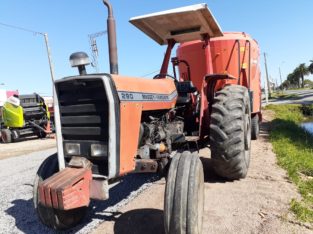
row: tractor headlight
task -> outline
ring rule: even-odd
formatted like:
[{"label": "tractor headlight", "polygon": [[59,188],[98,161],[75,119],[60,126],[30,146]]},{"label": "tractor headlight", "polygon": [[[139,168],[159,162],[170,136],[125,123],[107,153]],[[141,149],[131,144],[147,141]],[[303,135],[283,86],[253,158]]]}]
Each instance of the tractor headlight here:
[{"label": "tractor headlight", "polygon": [[96,157],[107,156],[107,145],[99,144],[91,144],[91,156]]},{"label": "tractor headlight", "polygon": [[66,143],[65,146],[65,151],[67,155],[80,155],[80,144],[74,143]]}]

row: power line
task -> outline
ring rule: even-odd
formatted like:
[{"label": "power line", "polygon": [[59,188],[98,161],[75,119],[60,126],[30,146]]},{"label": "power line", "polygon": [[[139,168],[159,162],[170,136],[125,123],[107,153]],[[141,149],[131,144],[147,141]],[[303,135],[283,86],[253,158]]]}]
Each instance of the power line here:
[{"label": "power line", "polygon": [[160,69],[157,70],[141,76],[139,77],[146,77],[150,75],[154,74],[160,71]]},{"label": "power line", "polygon": [[0,25],[11,28],[27,32],[31,33],[35,35],[40,34],[40,35],[44,35],[44,33],[35,31],[30,29],[25,28],[18,26],[8,24],[0,22]]}]

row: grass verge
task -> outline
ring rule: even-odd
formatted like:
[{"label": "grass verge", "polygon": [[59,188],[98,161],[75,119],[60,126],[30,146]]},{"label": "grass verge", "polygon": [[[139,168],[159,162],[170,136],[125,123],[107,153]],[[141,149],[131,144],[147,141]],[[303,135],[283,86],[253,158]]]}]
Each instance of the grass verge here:
[{"label": "grass verge", "polygon": [[275,112],[275,118],[272,122],[272,129],[270,133],[270,138],[275,152],[277,156],[279,165],[286,169],[290,178],[297,186],[302,197],[301,201],[293,200],[291,202],[291,209],[295,214],[299,220],[307,222],[313,222],[313,136],[308,133],[302,128],[299,126],[299,122],[304,121],[306,117],[302,114],[303,108],[301,105],[270,105],[265,108]]},{"label": "grass verge", "polygon": [[270,99],[295,99],[299,97],[299,95],[295,94],[287,94],[281,91],[279,91],[271,93],[271,95]]}]

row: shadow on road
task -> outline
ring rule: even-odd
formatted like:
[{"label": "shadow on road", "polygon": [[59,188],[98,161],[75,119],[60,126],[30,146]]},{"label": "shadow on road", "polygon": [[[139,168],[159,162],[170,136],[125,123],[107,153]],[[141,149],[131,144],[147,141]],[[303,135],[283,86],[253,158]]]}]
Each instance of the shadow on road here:
[{"label": "shadow on road", "polygon": [[122,214],[115,222],[114,229],[114,234],[164,234],[163,210],[154,209],[135,209],[137,210],[132,210]]},{"label": "shadow on road", "polygon": [[11,202],[14,205],[5,211],[8,215],[12,216],[15,220],[15,224],[16,228],[20,230],[22,232],[27,234],[36,233],[41,233],[50,234],[55,233],[55,232],[49,229],[40,223],[37,216],[36,212],[34,209],[32,199],[26,200],[21,199],[17,199]]},{"label": "shadow on road", "polygon": [[[43,140],[50,139],[48,138],[39,138],[36,136],[30,136],[26,137],[22,137],[14,140],[14,143],[23,142],[24,142],[35,140],[39,140],[37,139]],[[1,139],[0,140],[0,144],[9,144],[7,143],[3,143]]]},{"label": "shadow on road", "polygon": [[207,183],[223,183],[227,182],[227,180],[219,176],[214,172],[212,159],[210,158],[201,157],[200,159],[201,159],[203,165],[204,173],[204,182]]},{"label": "shadow on road", "polygon": [[267,121],[265,123],[265,121],[261,123],[260,126],[260,130],[259,135],[263,137],[267,140],[268,140],[269,136],[269,131],[271,127],[271,122]]}]

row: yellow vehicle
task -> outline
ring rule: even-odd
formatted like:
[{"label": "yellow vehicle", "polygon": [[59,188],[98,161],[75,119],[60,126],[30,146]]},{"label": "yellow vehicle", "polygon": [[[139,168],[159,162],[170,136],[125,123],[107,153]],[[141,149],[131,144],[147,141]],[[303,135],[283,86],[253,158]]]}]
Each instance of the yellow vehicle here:
[{"label": "yellow vehicle", "polygon": [[47,134],[47,128],[49,121],[50,115],[48,111],[47,107],[42,97],[35,93],[30,95],[22,95],[18,96],[16,95],[9,98],[5,103],[2,109],[1,132],[1,138],[4,143],[10,143],[20,138],[32,135],[36,135],[41,138],[45,138]]}]

